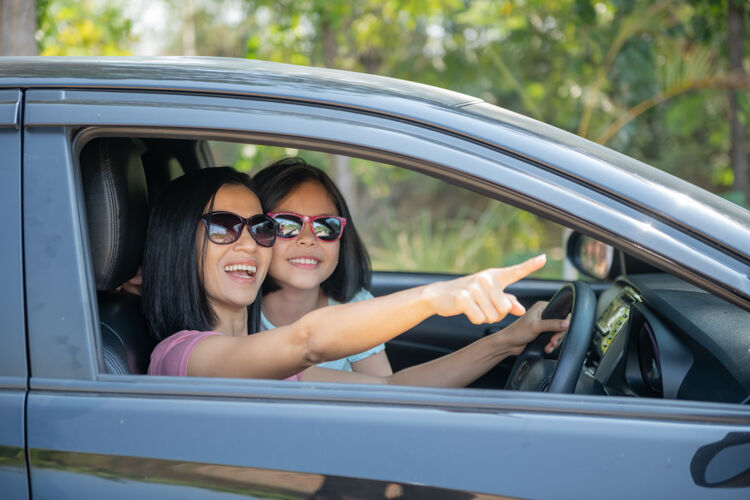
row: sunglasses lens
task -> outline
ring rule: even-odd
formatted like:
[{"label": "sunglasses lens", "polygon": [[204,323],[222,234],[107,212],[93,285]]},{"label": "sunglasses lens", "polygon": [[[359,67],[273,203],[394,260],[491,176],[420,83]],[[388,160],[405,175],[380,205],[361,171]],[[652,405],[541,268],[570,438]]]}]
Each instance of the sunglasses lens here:
[{"label": "sunglasses lens", "polygon": [[304,220],[296,216],[288,214],[279,214],[274,217],[279,226],[278,233],[278,237],[286,239],[295,238],[300,234]]},{"label": "sunglasses lens", "polygon": [[211,241],[217,244],[228,244],[237,240],[244,223],[238,216],[228,213],[213,213],[204,218],[206,225],[208,237]]},{"label": "sunglasses lens", "polygon": [[253,238],[259,246],[270,247],[274,244],[277,234],[275,221],[266,215],[257,215],[250,218],[250,231]]},{"label": "sunglasses lens", "polygon": [[342,225],[340,220],[334,217],[323,217],[313,220],[313,230],[316,237],[323,241],[329,242],[336,241],[340,236],[342,229]]}]

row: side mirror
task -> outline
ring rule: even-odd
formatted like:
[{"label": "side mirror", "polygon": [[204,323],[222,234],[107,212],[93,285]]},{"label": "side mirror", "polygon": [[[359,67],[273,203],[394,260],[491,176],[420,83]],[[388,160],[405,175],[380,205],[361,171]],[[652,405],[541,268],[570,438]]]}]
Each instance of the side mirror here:
[{"label": "side mirror", "polygon": [[567,256],[576,269],[587,276],[601,280],[609,278],[613,270],[615,263],[615,249],[608,245],[588,236],[575,232],[570,235],[567,244]]}]

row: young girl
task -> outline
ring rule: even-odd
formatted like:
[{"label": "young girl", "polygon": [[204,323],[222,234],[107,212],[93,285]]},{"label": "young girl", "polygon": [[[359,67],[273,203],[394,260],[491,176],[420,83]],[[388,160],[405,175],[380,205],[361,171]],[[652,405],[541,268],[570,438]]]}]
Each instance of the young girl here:
[{"label": "young girl", "polygon": [[276,222],[266,215],[248,177],[229,168],[210,168],[190,173],[172,182],[153,206],[148,228],[143,269],[144,310],[149,328],[160,342],[152,353],[149,374],[361,382],[456,387],[468,385],[508,355],[517,354],[542,331],[561,331],[568,327],[566,320],[540,320],[541,307],[535,306],[511,326],[441,358],[382,377],[311,366],[362,352],[397,336],[432,315],[451,316],[464,313],[474,323],[493,323],[509,313],[519,315],[525,311],[515,298],[502,292],[503,288],[545,265],[544,255],[509,268],[491,269],[450,281],[438,282],[370,300],[315,309],[290,325],[254,333],[254,302],[269,266],[278,228]]},{"label": "young girl", "polygon": [[[291,324],[307,313],[326,306],[374,298],[368,290],[371,279],[371,269],[368,254],[359,237],[345,200],[335,184],[325,172],[299,158],[287,158],[273,164],[257,173],[252,180],[261,198],[279,225],[279,233],[275,244],[269,272],[263,284],[261,328],[268,329]],[[319,366],[380,376],[390,375],[392,371],[382,343],[374,348],[345,358],[320,364]]]}]

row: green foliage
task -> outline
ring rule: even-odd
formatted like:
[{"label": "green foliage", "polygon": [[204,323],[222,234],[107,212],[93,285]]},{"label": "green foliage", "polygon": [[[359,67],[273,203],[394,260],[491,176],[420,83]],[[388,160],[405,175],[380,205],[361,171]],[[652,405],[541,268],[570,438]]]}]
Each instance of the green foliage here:
[{"label": "green foliage", "polygon": [[[717,157],[726,153],[729,144],[700,141],[701,131],[675,127],[668,115],[688,116],[715,131],[727,120],[712,110],[725,109],[724,94],[704,89],[726,89],[727,81],[725,56],[726,0],[661,0],[648,3],[636,0],[485,0],[438,2],[429,1],[371,0],[353,3],[342,1],[247,1],[265,21],[256,25],[248,47],[247,57],[325,66],[384,74],[454,89],[522,113],[601,142],[713,190],[723,190],[723,184],[714,184]],[[684,163],[678,151],[692,148],[693,160],[682,169],[676,166]],[[697,101],[680,100],[681,95],[696,91]]]},{"label": "green foliage", "polygon": [[387,207],[383,210],[385,215],[376,228],[374,243],[369,246],[374,268],[396,270],[419,270],[427,272],[469,272],[489,267],[507,265],[540,252],[543,228],[539,220],[532,215],[509,206],[493,202],[480,211],[462,205],[455,213],[450,214],[422,211],[416,214],[406,213]]},{"label": "green foliage", "polygon": [[130,54],[129,46],[134,40],[132,33],[132,21],[122,15],[122,7],[111,1],[102,3],[89,0],[45,0],[37,2],[38,24],[39,28],[37,35],[41,55],[53,56],[74,55],[100,55],[105,56]]},{"label": "green foliage", "polygon": [[161,0],[169,17],[169,22],[163,29],[166,41],[164,51],[171,55],[187,55],[233,57],[245,57],[249,34],[253,29],[254,17],[251,12],[252,5],[244,0]]}]

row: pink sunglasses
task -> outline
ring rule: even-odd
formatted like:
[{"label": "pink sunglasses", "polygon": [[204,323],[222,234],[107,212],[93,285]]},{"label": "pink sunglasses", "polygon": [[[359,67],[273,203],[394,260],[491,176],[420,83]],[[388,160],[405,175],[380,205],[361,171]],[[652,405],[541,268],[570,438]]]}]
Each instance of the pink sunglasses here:
[{"label": "pink sunglasses", "polygon": [[278,228],[277,237],[283,239],[293,239],[299,236],[302,232],[306,224],[310,223],[312,228],[313,233],[317,239],[323,242],[334,242],[340,239],[347,221],[345,217],[330,215],[309,216],[288,212],[271,212],[267,214],[278,223]]}]

